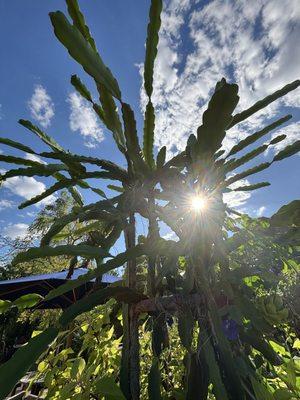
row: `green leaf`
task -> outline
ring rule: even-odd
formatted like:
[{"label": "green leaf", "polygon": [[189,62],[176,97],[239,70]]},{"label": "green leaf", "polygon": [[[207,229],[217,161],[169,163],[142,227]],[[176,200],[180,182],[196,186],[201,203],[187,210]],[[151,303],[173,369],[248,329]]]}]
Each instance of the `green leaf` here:
[{"label": "green leaf", "polygon": [[0,399],[4,399],[9,394],[16,384],[25,374],[30,367],[47,348],[50,343],[55,339],[58,334],[58,328],[50,327],[40,334],[31,339],[28,344],[18,349],[8,361],[0,366],[1,385],[0,386]]},{"label": "green leaf", "polygon": [[300,340],[298,337],[294,342],[292,347],[296,349],[300,349]]},{"label": "green leaf", "polygon": [[159,169],[163,167],[165,163],[166,157],[166,146],[163,146],[159,151],[157,155],[156,163],[157,169]]},{"label": "green leaf", "polygon": [[162,352],[165,347],[166,340],[166,332],[167,330],[166,323],[162,315],[155,318],[153,318],[152,337],[152,348],[154,356],[160,357],[160,356]]},{"label": "green leaf", "polygon": [[264,152],[268,147],[268,145],[263,145],[259,147],[246,154],[240,158],[238,159],[232,159],[227,161],[224,165],[224,166],[226,173],[227,173],[243,165],[259,155],[260,154]]},{"label": "green leaf", "polygon": [[98,104],[97,103],[93,103],[93,108],[96,113],[103,123],[106,125],[105,116],[103,108]]},{"label": "green leaf", "polygon": [[76,209],[68,214],[56,220],[41,240],[41,246],[48,245],[53,237],[58,233],[67,225],[72,222],[77,220],[81,216],[88,211],[96,208],[99,210],[109,210],[114,209],[113,204],[117,202],[121,196],[120,195],[110,199],[106,200],[102,200],[98,202],[90,204],[87,206]]},{"label": "green leaf", "polygon": [[152,363],[148,377],[148,396],[149,400],[160,400],[162,399],[160,386],[161,385],[161,381],[159,365],[159,361],[158,357],[154,357],[152,361]]},{"label": "green leaf", "polygon": [[289,353],[285,348],[285,347],[276,342],[275,342],[271,340],[270,339],[270,343],[269,341],[271,347],[273,348],[277,355],[277,353],[278,353],[283,356],[288,355],[289,355]]},{"label": "green leaf", "polygon": [[12,304],[10,301],[6,300],[1,300],[0,298],[0,315],[4,313],[9,309],[10,309],[10,308]]},{"label": "green leaf", "polygon": [[122,153],[125,149],[125,140],[122,128],[122,125],[119,116],[117,107],[113,98],[111,94],[107,88],[103,84],[99,83],[97,85],[101,103],[104,114],[104,122],[108,129],[112,131],[114,139],[119,148]]},{"label": "green leaf", "polygon": [[122,103],[122,112],[124,124],[124,132],[126,140],[126,144],[130,158],[133,162],[134,165],[137,172],[145,171],[146,166],[142,158],[141,149],[139,143],[137,132],[136,123],[133,111],[129,105],[125,103]]},{"label": "green leaf", "polygon": [[253,174],[257,173],[267,168],[272,164],[268,162],[266,162],[254,167],[247,170],[241,173],[235,175],[231,177],[224,182],[222,186],[225,187],[230,185],[235,182]]},{"label": "green leaf", "polygon": [[268,182],[261,182],[256,184],[250,185],[242,186],[235,189],[232,189],[232,191],[249,191],[258,189],[264,187],[270,186],[270,183]]},{"label": "green leaf", "polygon": [[21,119],[18,122],[23,126],[34,133],[35,134],[46,144],[51,147],[54,151],[64,151],[64,149],[52,138],[42,131],[36,126],[31,123],[30,121]]},{"label": "green leaf", "polygon": [[240,337],[242,341],[251,345],[252,346],[262,354],[271,364],[275,365],[279,365],[283,364],[281,359],[276,352],[269,343],[265,340],[260,332],[261,331],[256,332],[253,330],[248,330],[246,331],[241,331],[240,333]]},{"label": "green leaf", "polygon": [[34,306],[42,300],[43,298],[41,295],[34,293],[30,294],[27,294],[20,297],[13,302],[13,305],[17,307],[18,307],[19,310],[23,310],[23,309],[32,307]]},{"label": "green leaf", "polygon": [[209,102],[207,110],[204,112],[202,125],[197,130],[197,137],[199,149],[200,152],[206,152],[215,153],[220,148],[225,135],[225,131],[232,120],[232,113],[239,101],[238,90],[238,85],[234,84],[228,84],[224,78],[219,82],[217,84],[213,96]]},{"label": "green leaf", "polygon": [[49,188],[40,194],[24,202],[18,206],[19,210],[29,206],[37,203],[51,195],[56,192],[64,188],[69,188],[70,186],[74,186],[79,181],[76,179],[65,179],[58,182],[57,182]]},{"label": "green leaf", "polygon": [[82,374],[86,366],[86,363],[84,359],[80,357],[79,357],[75,359],[72,365],[71,372],[70,370],[70,375],[72,379],[78,379]]},{"label": "green leaf", "polygon": [[111,191],[112,190],[116,191],[120,193],[124,193],[125,189],[122,187],[114,185],[107,185],[107,189],[108,187]]},{"label": "green leaf", "polygon": [[36,166],[25,168],[12,169],[8,171],[3,175],[1,175],[1,180],[5,180],[12,177],[19,176],[33,177],[34,176],[41,176],[48,177],[54,175],[56,172],[68,170],[68,166],[67,168],[64,164],[51,164],[45,165],[41,164],[37,164]]},{"label": "green leaf", "polygon": [[[85,234],[92,231],[96,231],[100,233],[102,233],[103,229],[106,225],[102,222],[104,221],[96,221],[73,231],[72,232],[72,236],[75,237],[81,237]],[[57,234],[55,237],[56,241],[58,238],[58,240],[63,239],[69,237],[69,233],[67,232],[65,233]]]},{"label": "green leaf", "polygon": [[272,216],[270,220],[271,226],[280,226],[285,227],[294,225],[296,226],[300,226],[300,200],[294,200],[288,204],[283,206]]},{"label": "green leaf", "polygon": [[240,377],[239,372],[236,368],[236,361],[233,355],[232,349],[229,342],[225,336],[222,329],[221,320],[219,316],[217,306],[212,296],[208,291],[208,304],[210,316],[213,325],[215,340],[217,341],[219,356],[219,363],[223,368],[225,373],[225,377],[224,383],[228,392],[230,389],[230,394],[232,398],[240,399],[244,398],[244,390],[242,386]]},{"label": "green leaf", "polygon": [[150,98],[152,94],[153,88],[153,77],[154,65],[155,59],[157,55],[157,49],[159,38],[159,31],[161,23],[160,15],[162,10],[162,0],[151,0],[151,4],[149,14],[149,22],[147,30],[146,49],[144,68],[144,85],[147,96]]},{"label": "green leaf", "polygon": [[273,145],[278,143],[285,139],[287,136],[285,134],[281,134],[283,135],[280,135],[274,138],[270,141],[269,145]]},{"label": "green leaf", "polygon": [[74,87],[81,95],[84,98],[88,101],[92,103],[93,103],[92,97],[89,91],[77,75],[72,75],[71,78],[71,83]]},{"label": "green leaf", "polygon": [[275,400],[289,400],[294,398],[294,397],[293,393],[286,389],[281,388],[276,390],[275,391],[273,395]]},{"label": "green leaf", "polygon": [[154,143],[155,118],[154,109],[151,101],[149,99],[149,101],[146,107],[145,116],[144,126],[143,147],[143,152],[146,163],[151,167],[155,166],[154,165],[153,147]]},{"label": "green leaf", "polygon": [[152,0],[149,15],[149,22],[147,30],[146,49],[144,68],[144,85],[146,93],[149,99],[146,107],[144,125],[143,151],[145,160],[148,166],[152,168],[155,166],[153,152],[154,136],[155,120],[154,108],[151,99],[153,88],[153,78],[154,64],[157,53],[157,49],[159,38],[159,31],[161,23],[160,15],[162,10],[162,0]]},{"label": "green leaf", "polygon": [[200,354],[194,353],[191,355],[187,383],[187,392],[186,399],[193,400],[206,400],[208,395],[208,387],[209,383],[208,376],[207,366],[203,356],[203,351],[201,351]]},{"label": "green leaf", "polygon": [[65,152],[58,152],[52,153],[44,152],[40,154],[40,156],[53,159],[58,159],[67,164],[70,163],[83,163],[87,163],[96,165],[112,173],[120,178],[119,180],[124,181],[128,180],[128,176],[127,171],[116,164],[110,161],[96,158],[92,157],[78,155]]},{"label": "green leaf", "polygon": [[289,84],[288,84],[281,89],[268,96],[261,100],[257,102],[252,106],[246,110],[242,111],[242,112],[235,115],[229,127],[232,127],[242,121],[246,119],[258,111],[264,108],[281,97],[294,90],[300,85],[300,80],[295,80],[295,81]]},{"label": "green leaf", "polygon": [[22,209],[31,205],[39,202],[45,198],[58,191],[65,188],[69,188],[76,185],[79,185],[84,188],[89,188],[91,187],[85,183],[87,182],[81,182],[80,179],[99,178],[110,179],[114,179],[113,175],[109,172],[95,171],[97,172],[88,172],[81,176],[75,179],[63,179],[53,185],[40,194],[22,203],[18,208]]},{"label": "green leaf", "polygon": [[195,320],[190,309],[191,308],[186,308],[183,313],[178,315],[178,331],[181,342],[184,347],[189,351],[191,350],[192,339],[193,337],[193,332],[195,324]]},{"label": "green leaf", "polygon": [[186,153],[187,152],[183,151],[172,158],[171,160],[167,161],[167,162],[164,167],[167,168],[171,166],[176,167],[181,167],[185,166],[186,158]]},{"label": "green leaf", "polygon": [[85,257],[89,259],[101,257],[110,257],[110,254],[106,251],[98,247],[91,246],[83,244],[77,245],[64,245],[53,247],[48,246],[36,247],[29,248],[27,251],[20,253],[12,260],[12,265],[16,265],[20,263],[27,262],[39,258],[51,257],[64,255],[69,256],[80,256]]},{"label": "green leaf", "polygon": [[275,121],[261,130],[256,132],[255,133],[248,136],[244,139],[242,140],[236,145],[232,148],[226,157],[227,158],[232,155],[233,155],[242,150],[249,145],[253,143],[271,131],[278,127],[293,117],[290,115],[288,115]]},{"label": "green leaf", "polygon": [[84,17],[80,10],[77,0],[66,0],[67,5],[68,9],[68,12],[73,21],[73,23],[89,43],[94,50],[96,50],[96,46],[94,40],[91,35],[88,27],[85,22]]},{"label": "green leaf", "polygon": [[28,160],[30,159],[21,158],[13,156],[6,155],[0,154],[0,161],[3,162],[14,164],[32,166],[38,166],[42,165],[42,166],[44,165],[36,161]]},{"label": "green leaf", "polygon": [[100,379],[96,380],[95,385],[95,391],[98,395],[105,396],[105,398],[108,398],[112,400],[126,400],[121,390],[115,381],[112,377],[101,377]]},{"label": "green leaf", "polygon": [[118,99],[121,100],[121,93],[117,82],[110,71],[103,62],[100,56],[90,45],[82,34],[76,27],[71,25],[63,13],[58,11],[50,13],[50,17],[54,30],[55,34],[60,42],[66,47],[72,57],[80,64],[81,64],[85,71],[94,78],[97,83],[102,83],[111,94]]},{"label": "green leaf", "polygon": [[250,320],[252,325],[259,331],[269,333],[272,331],[272,328],[267,321],[263,318],[262,314],[254,305],[249,298],[237,293],[235,298],[235,302],[238,307],[245,317]]},{"label": "green leaf", "polygon": [[300,140],[299,140],[294,143],[286,147],[277,154],[275,156],[273,159],[273,162],[279,161],[291,156],[299,152],[300,150]]},{"label": "green leaf", "polygon": [[3,144],[4,144],[22,151],[32,154],[36,154],[36,152],[29,147],[22,144],[18,142],[11,140],[12,139],[2,138],[0,136],[0,143]]},{"label": "green leaf", "polygon": [[209,377],[213,385],[213,392],[216,397],[216,400],[228,400],[226,389],[223,382],[218,364],[215,355],[214,351],[206,332],[202,332],[204,333],[203,338],[203,349],[205,360],[207,364],[209,372]]},{"label": "green leaf", "polygon": [[252,376],[250,376],[251,383],[257,400],[273,400],[273,398],[272,393],[268,390],[266,386],[265,386],[259,381]]}]

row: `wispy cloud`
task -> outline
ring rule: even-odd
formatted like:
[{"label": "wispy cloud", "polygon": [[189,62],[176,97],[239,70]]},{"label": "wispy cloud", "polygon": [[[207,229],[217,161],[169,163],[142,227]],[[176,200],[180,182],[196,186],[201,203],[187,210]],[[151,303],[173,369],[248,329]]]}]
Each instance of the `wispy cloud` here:
[{"label": "wispy cloud", "polygon": [[[155,82],[153,99],[157,113],[155,142],[158,147],[166,145],[170,153],[184,148],[188,136],[196,131],[201,122],[201,116],[206,106],[207,101],[217,81],[224,76],[230,81],[238,82],[240,89],[240,102],[238,110],[248,107],[261,98],[299,77],[300,48],[298,42],[300,31],[300,9],[298,0],[261,0],[250,2],[246,0],[234,1],[215,0],[205,4],[197,0],[170,0],[165,2],[157,61],[155,68]],[[225,148],[230,148],[238,140],[276,115],[278,110],[287,106],[299,107],[299,89],[254,116],[248,121],[229,131],[227,138],[223,144]],[[141,91],[141,104],[145,107],[145,94]],[[279,146],[286,145],[284,140]]]},{"label": "wispy cloud", "polygon": [[15,204],[13,201],[5,199],[1,199],[3,200],[0,200],[0,211],[10,208],[12,208],[16,205]]},{"label": "wispy cloud", "polygon": [[85,145],[88,147],[94,147],[100,142],[104,140],[104,136],[103,131],[98,121],[98,119],[92,108],[90,107],[89,103],[78,94],[76,92],[72,92],[68,97],[67,101],[70,106],[70,115],[69,119],[70,129],[75,132],[78,131],[85,139]]},{"label": "wispy cloud", "polygon": [[17,223],[15,224],[10,224],[4,228],[3,232],[4,236],[8,237],[13,240],[18,239],[16,238],[22,239],[26,237],[28,233],[28,231],[29,225],[22,223]]},{"label": "wispy cloud", "polygon": [[272,139],[279,135],[284,134],[287,136],[285,140],[276,144],[272,146],[272,151],[273,151],[277,153],[278,152],[288,145],[293,143],[300,138],[300,121],[298,121],[278,130],[277,132],[272,134]]},{"label": "wispy cloud", "polygon": [[25,159],[41,163],[42,164],[48,164],[38,156],[34,154],[26,153],[25,154]]},{"label": "wispy cloud", "polygon": [[32,96],[28,103],[28,105],[31,115],[42,127],[46,128],[49,126],[54,115],[54,105],[51,98],[44,87],[41,85],[36,85]]},{"label": "wispy cloud", "polygon": [[[232,191],[233,192],[224,193],[223,195],[223,199],[226,204],[230,207],[235,208],[240,208],[244,206],[247,202],[247,200],[251,197],[251,193],[247,191],[242,191],[238,192]],[[237,182],[236,182],[231,185],[230,186],[231,189],[236,189],[237,187],[250,185],[250,183],[247,179],[243,179]]]},{"label": "wispy cloud", "polygon": [[257,216],[260,217],[263,215],[266,210],[266,207],[264,206],[262,206],[258,208],[257,212]]}]

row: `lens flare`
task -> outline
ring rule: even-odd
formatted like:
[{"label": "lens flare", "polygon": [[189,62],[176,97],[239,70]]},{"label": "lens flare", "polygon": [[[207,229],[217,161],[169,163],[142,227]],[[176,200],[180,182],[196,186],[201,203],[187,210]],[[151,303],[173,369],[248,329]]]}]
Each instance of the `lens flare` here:
[{"label": "lens flare", "polygon": [[198,195],[191,197],[191,209],[197,212],[201,212],[205,210],[206,209],[208,204],[207,200],[204,196]]}]

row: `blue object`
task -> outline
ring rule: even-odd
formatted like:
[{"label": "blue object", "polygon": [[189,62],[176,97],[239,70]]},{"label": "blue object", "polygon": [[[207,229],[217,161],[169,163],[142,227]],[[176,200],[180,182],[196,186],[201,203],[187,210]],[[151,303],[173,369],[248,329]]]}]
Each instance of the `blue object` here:
[{"label": "blue object", "polygon": [[231,319],[232,318],[225,317],[222,321],[222,329],[224,333],[229,340],[237,340],[238,338],[238,326],[235,320]]},{"label": "blue object", "polygon": [[[81,268],[74,269],[74,271],[71,277],[67,280],[68,270],[44,274],[35,275],[14,279],[4,281],[0,281],[0,299],[13,301],[24,295],[32,293],[37,293],[44,297],[53,289],[58,287],[70,280],[75,280],[90,271],[88,268]],[[108,285],[121,280],[122,278],[108,274],[103,274],[101,281],[96,283],[95,278],[68,292],[49,301],[42,301],[38,304],[37,308],[43,309],[66,308],[93,290],[95,286],[104,288]]]}]

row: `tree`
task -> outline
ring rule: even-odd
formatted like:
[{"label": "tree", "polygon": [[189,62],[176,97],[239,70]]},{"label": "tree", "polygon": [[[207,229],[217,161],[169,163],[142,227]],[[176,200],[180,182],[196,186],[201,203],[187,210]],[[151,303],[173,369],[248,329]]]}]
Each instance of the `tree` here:
[{"label": "tree", "polygon": [[[140,375],[138,326],[141,313],[151,313],[152,358],[148,386],[149,399],[159,399],[166,393],[162,391],[161,380],[163,350],[168,344],[167,314],[177,314],[179,334],[186,353],[184,360],[184,386],[180,395],[189,399],[206,399],[211,389],[216,399],[249,399],[272,398],[276,385],[270,386],[266,378],[252,362],[257,350],[265,362],[282,365],[283,372],[278,372],[275,366],[272,372],[282,379],[288,396],[295,396],[295,387],[283,377],[290,368],[296,376],[296,365],[291,357],[286,363],[274,349],[276,328],[282,321],[271,324],[257,309],[255,290],[247,283],[247,271],[241,278],[231,257],[231,239],[226,232],[240,230],[239,223],[232,218],[237,214],[225,205],[222,197],[225,192],[253,190],[268,186],[268,181],[232,189],[232,184],[268,168],[274,163],[293,155],[300,149],[299,141],[279,152],[272,160],[233,175],[233,171],[247,163],[283,137],[279,137],[240,156],[235,155],[291,118],[288,114],[242,140],[225,155],[221,147],[227,131],[300,85],[300,80],[291,83],[241,112],[234,114],[239,98],[237,85],[228,83],[223,77],[217,84],[196,134],[190,134],[185,150],[166,162],[166,148],[160,148],[155,161],[153,153],[155,114],[151,98],[153,89],[153,72],[159,36],[162,0],[151,0],[144,69],[144,86],[148,101],[145,111],[143,149],[140,145],[133,110],[124,101],[116,79],[104,63],[75,0],[66,0],[71,22],[59,11],[49,14],[55,34],[71,55],[93,79],[99,93],[99,103],[93,99],[88,89],[76,75],[71,78],[72,85],[90,103],[105,126],[111,131],[117,147],[127,163],[127,170],[108,160],[71,154],[29,121],[19,120],[21,124],[39,137],[52,151],[39,154],[27,146],[1,138],[0,142],[59,163],[44,165],[38,162],[0,155],[0,159],[25,166],[3,174],[1,180],[14,176],[51,176],[57,181],[42,194],[21,204],[20,209],[31,205],[64,188],[68,189],[78,205],[69,213],[54,222],[39,245],[15,256],[12,265],[52,256],[79,256],[96,261],[97,267],[76,282],[70,282],[51,292],[46,298],[54,297],[84,282],[126,264],[126,285],[97,290],[64,311],[58,323],[34,338],[14,355],[0,370],[6,382],[0,390],[2,398],[26,370],[47,348],[75,317],[112,298],[123,303],[123,328],[121,369],[117,380],[126,399],[140,399]],[[85,233],[96,232],[86,243],[52,246],[63,229],[74,221],[85,222]],[[107,179],[120,182],[121,186],[112,186],[120,193],[111,199],[88,181],[92,178]],[[147,294],[137,291],[137,263],[141,256],[147,260]],[[135,224],[136,213],[149,221],[148,237],[137,243]],[[96,192],[103,199],[85,206],[76,186]],[[112,258],[109,249],[123,232],[127,250]],[[160,238],[159,222],[165,222],[180,240],[176,241]],[[232,314],[224,319],[219,304],[223,298],[233,309]],[[192,345],[196,334],[196,346]],[[278,300],[278,309],[283,308]]]}]

